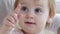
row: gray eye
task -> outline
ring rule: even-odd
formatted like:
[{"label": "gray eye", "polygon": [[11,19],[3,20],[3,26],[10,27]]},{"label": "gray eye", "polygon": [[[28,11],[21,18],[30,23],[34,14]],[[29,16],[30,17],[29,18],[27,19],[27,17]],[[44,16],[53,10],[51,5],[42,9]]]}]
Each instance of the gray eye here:
[{"label": "gray eye", "polygon": [[40,8],[36,8],[35,11],[35,13],[37,13],[41,12],[41,9]]},{"label": "gray eye", "polygon": [[24,5],[21,9],[22,11],[26,11],[27,9],[26,5],[25,7]]}]

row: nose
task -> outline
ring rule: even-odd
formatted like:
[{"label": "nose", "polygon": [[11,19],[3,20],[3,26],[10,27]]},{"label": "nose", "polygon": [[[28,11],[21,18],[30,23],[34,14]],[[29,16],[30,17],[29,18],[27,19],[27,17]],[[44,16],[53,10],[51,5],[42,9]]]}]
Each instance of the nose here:
[{"label": "nose", "polygon": [[34,13],[32,12],[30,12],[26,14],[26,18],[29,19],[33,19],[34,17]]}]

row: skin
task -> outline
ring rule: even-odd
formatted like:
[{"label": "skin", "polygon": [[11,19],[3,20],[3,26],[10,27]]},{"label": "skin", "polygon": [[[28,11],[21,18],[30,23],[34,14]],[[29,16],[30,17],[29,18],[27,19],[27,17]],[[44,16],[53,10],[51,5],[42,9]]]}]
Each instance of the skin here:
[{"label": "skin", "polygon": [[[5,18],[3,26],[1,29],[1,31],[6,32],[4,33],[0,32],[0,33],[5,34],[6,33],[7,34],[7,31],[11,32],[9,31],[13,28],[14,28],[17,22],[18,21],[19,21],[18,25],[20,26],[18,27],[21,27],[23,31],[19,30],[21,29],[16,29],[12,32],[15,32],[12,34],[16,33],[17,34],[39,34],[37,33],[43,34],[43,32],[45,28],[46,23],[49,18],[49,11],[47,5],[48,7],[47,2],[40,0],[36,1],[32,0],[33,1],[27,0],[23,0],[21,1],[20,1],[17,7],[12,14],[9,15]],[[34,24],[30,24],[30,25],[23,23],[27,21],[32,22],[36,23]],[[24,6],[28,8],[25,10],[25,11],[21,8]],[[35,11],[37,7],[38,8],[40,9],[37,11]],[[30,2],[29,3],[29,1],[30,1]],[[43,2],[44,2],[44,3],[43,4]],[[12,18],[12,16],[13,16],[13,17]],[[9,20],[10,20],[10,21],[9,22]],[[7,27],[7,25],[8,25],[8,26]],[[4,28],[6,29],[3,29]]]},{"label": "skin", "polygon": [[[49,11],[48,11],[47,2],[45,6],[44,3],[42,3],[42,2],[45,2],[40,0],[40,1],[38,0],[38,1],[33,1],[33,0],[31,2],[29,2],[30,0],[22,0],[22,2],[21,1],[20,2],[22,6],[26,6],[27,8],[26,11],[20,10],[20,14],[22,14],[23,16],[21,19],[19,19],[19,24],[26,34],[35,34],[43,31],[46,24],[46,22],[49,16]],[[32,21],[32,22],[35,22],[35,25],[27,25],[27,24],[25,24],[24,22],[29,21],[29,22]],[[40,10],[39,12],[34,11],[36,8],[39,8]],[[37,2],[39,2],[37,3]],[[41,2],[41,3],[40,2]]]},{"label": "skin", "polygon": [[57,31],[57,34],[60,34],[60,26]]}]

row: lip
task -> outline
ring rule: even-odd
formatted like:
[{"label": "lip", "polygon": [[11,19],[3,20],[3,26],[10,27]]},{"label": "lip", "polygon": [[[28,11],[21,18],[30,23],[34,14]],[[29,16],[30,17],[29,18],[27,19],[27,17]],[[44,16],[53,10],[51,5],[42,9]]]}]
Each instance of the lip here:
[{"label": "lip", "polygon": [[24,22],[27,24],[35,24],[35,22]]}]

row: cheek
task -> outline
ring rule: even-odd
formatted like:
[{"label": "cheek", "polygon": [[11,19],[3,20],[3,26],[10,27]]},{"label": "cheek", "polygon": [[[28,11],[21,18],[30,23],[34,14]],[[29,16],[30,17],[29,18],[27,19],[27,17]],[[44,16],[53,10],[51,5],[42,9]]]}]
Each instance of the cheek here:
[{"label": "cheek", "polygon": [[47,14],[42,14],[44,15],[37,16],[36,19],[36,23],[38,27],[43,29],[45,27],[48,16]]},{"label": "cheek", "polygon": [[42,21],[44,21],[41,16],[39,18],[39,16],[35,18],[36,24],[36,31],[40,32],[41,31],[44,29],[44,23],[46,23]]},{"label": "cheek", "polygon": [[37,28],[42,29],[43,25],[44,25],[43,21],[41,17],[38,17],[36,20]]}]

